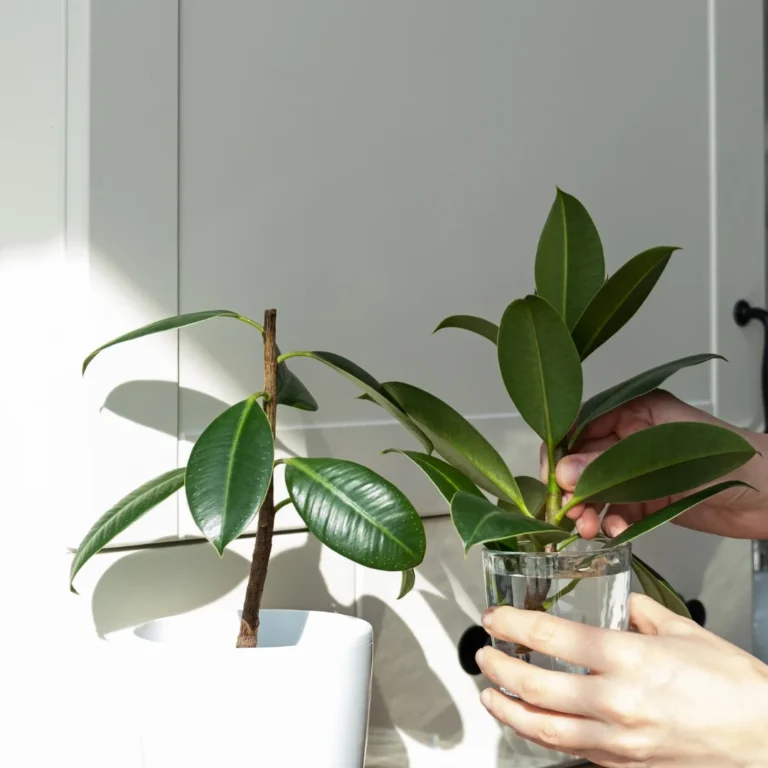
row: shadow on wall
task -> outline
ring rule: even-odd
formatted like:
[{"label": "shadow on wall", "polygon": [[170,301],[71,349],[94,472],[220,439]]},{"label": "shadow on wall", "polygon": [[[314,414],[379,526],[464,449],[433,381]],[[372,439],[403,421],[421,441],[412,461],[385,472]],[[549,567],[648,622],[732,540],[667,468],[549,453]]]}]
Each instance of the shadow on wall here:
[{"label": "shadow on wall", "polygon": [[[192,440],[196,439],[197,435],[178,435],[177,416],[176,409],[169,410],[165,404],[174,401],[178,390],[179,407],[189,418],[195,429],[201,431],[214,419],[230,406],[230,404],[197,390],[177,386],[174,382],[158,380],[136,380],[120,384],[110,392],[101,408],[135,423],[171,436]],[[278,437],[275,443],[277,449],[285,455],[294,455]]]}]

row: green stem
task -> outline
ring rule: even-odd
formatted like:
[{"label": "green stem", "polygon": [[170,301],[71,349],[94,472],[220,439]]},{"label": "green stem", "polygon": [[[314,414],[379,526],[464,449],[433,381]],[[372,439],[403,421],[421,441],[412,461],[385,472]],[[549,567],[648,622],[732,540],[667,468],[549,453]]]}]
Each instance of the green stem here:
[{"label": "green stem", "polygon": [[550,523],[556,523],[562,502],[562,491],[557,483],[556,476],[556,468],[559,457],[557,447],[553,444],[548,444],[548,461],[549,467],[548,482],[545,513],[545,520]]},{"label": "green stem", "polygon": [[545,601],[542,605],[542,609],[546,611],[550,610],[558,601],[560,599],[572,591],[573,591],[580,581],[580,579],[573,579],[569,584],[559,591],[551,598]]},{"label": "green stem", "polygon": [[275,503],[274,511],[276,512],[280,509],[290,504],[292,502],[291,501],[290,497],[283,500],[276,504]]},{"label": "green stem", "polygon": [[558,552],[563,550],[569,545],[575,541],[580,539],[582,537],[578,534],[575,534],[560,542],[555,546]]},{"label": "green stem", "polygon": [[257,322],[245,316],[237,315],[237,319],[257,329],[260,333],[264,334],[264,327]]},{"label": "green stem", "polygon": [[555,524],[559,525],[568,512],[574,507],[583,502],[582,498],[574,497],[560,509],[554,519]]}]

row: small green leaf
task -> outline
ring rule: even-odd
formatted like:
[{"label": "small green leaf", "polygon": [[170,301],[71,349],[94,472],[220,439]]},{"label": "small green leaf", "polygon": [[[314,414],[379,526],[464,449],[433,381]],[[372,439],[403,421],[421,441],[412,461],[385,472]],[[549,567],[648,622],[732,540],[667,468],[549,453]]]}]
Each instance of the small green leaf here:
[{"label": "small green leaf", "polygon": [[413,588],[415,584],[415,571],[412,569],[408,569],[401,572],[401,587],[397,599],[399,600],[406,596]]},{"label": "small green leaf", "polygon": [[556,196],[540,237],[537,250],[535,266],[536,293],[554,307],[569,329],[573,328],[584,310],[603,283],[605,276],[605,266],[602,245],[596,227],[583,205],[574,197],[558,189]]},{"label": "small green leaf", "polygon": [[263,332],[263,328],[257,323],[235,312],[228,310],[210,310],[184,314],[163,319],[149,324],[118,337],[94,350],[84,361],[82,367],[82,373],[84,374],[91,361],[102,351],[117,344],[162,332],[192,325],[217,317],[227,317],[237,319],[252,325]]},{"label": "small green leaf", "polygon": [[576,487],[573,498],[563,510],[587,500],[608,503],[627,503],[651,500],[689,491],[719,478],[745,463],[755,455],[756,451],[746,440],[734,432],[718,426],[702,423],[679,422],[658,425],[635,433],[621,440],[600,455],[586,467]]},{"label": "small green leaf", "polygon": [[651,292],[676,248],[664,246],[648,250],[637,255],[625,264],[609,279],[605,282],[584,311],[572,331],[574,341],[583,360],[611,337],[633,317]]},{"label": "small green leaf", "polygon": [[691,617],[686,604],[682,597],[672,588],[670,584],[647,564],[635,555],[632,555],[632,568],[645,594],[668,609],[680,616],[690,619]]},{"label": "small green leaf", "polygon": [[535,517],[539,517],[544,511],[546,502],[547,488],[541,481],[533,477],[527,476],[517,476],[516,480],[521,491],[523,498],[528,509]]},{"label": "small green leaf", "polygon": [[185,468],[177,468],[152,479],[135,490],[122,499],[101,517],[97,521],[88,532],[75,552],[70,571],[70,588],[75,591],[72,585],[75,576],[87,561],[101,550],[111,541],[149,511],[181,488],[185,481]]},{"label": "small green leaf", "polygon": [[398,382],[387,382],[381,386],[427,435],[440,455],[464,474],[476,485],[499,497],[515,502],[521,510],[525,510],[523,499],[515,479],[498,453],[468,421],[456,411],[438,398],[414,386]]},{"label": "small green leaf", "polygon": [[229,408],[217,417],[204,431],[193,447],[188,463],[186,481],[186,494],[192,517],[199,528],[221,555],[226,546],[240,535],[255,517],[265,497],[271,481],[274,457],[274,443],[270,426],[266,415],[254,396]]},{"label": "small green leaf", "polygon": [[502,378],[509,394],[522,417],[548,445],[555,445],[565,436],[578,414],[582,395],[582,371],[578,353],[566,326],[551,305],[541,297],[529,296],[511,303],[504,313],[500,326],[498,341],[498,358]]},{"label": "small green leaf", "polygon": [[396,449],[386,449],[383,454],[398,453],[410,459],[425,473],[449,505],[456,492],[464,491],[484,498],[482,492],[460,471],[446,462],[432,455],[411,451]]},{"label": "small green leaf", "polygon": [[488,500],[465,492],[460,492],[455,495],[451,504],[451,516],[455,527],[464,544],[465,554],[474,545],[489,542],[504,541],[524,535],[537,534],[545,534],[553,540],[564,539],[568,537],[567,533],[547,523],[522,514],[518,512],[503,510]]},{"label": "small green leaf", "polygon": [[672,520],[680,515],[705,501],[715,495],[731,488],[739,486],[754,489],[746,483],[739,481],[726,481],[706,488],[677,501],[631,525],[621,534],[613,539],[611,546],[617,546],[633,540]]},{"label": "small green leaf", "polygon": [[698,354],[673,361],[656,367],[637,375],[594,396],[584,403],[577,419],[576,424],[569,441],[569,446],[573,446],[581,433],[587,425],[606,413],[628,402],[651,392],[656,389],[668,378],[679,370],[715,359],[725,360],[722,356],[714,354]]},{"label": "small green leaf", "polygon": [[496,345],[498,332],[498,326],[494,323],[485,319],[469,315],[454,315],[446,318],[438,325],[433,333],[445,328],[454,328],[466,330],[482,336]]},{"label": "small green leaf", "polygon": [[325,545],[352,561],[371,568],[388,571],[403,571],[416,567],[423,559],[426,547],[424,526],[415,508],[399,489],[366,467],[344,460],[291,458],[286,460],[285,481],[293,504],[310,531]]},{"label": "small green leaf", "polygon": [[351,361],[334,353],[318,351],[296,351],[281,355],[281,362],[294,357],[305,357],[321,362],[351,381],[363,391],[368,398],[386,410],[417,438],[428,452],[432,452],[433,446],[428,438],[388,394],[377,380],[366,371]]},{"label": "small green leaf", "polygon": [[[300,379],[291,371],[286,363],[283,361],[278,363],[277,374],[277,401],[279,405],[283,405],[310,412],[315,412],[319,409],[315,399]],[[279,357],[280,352],[278,347],[277,352]]]}]

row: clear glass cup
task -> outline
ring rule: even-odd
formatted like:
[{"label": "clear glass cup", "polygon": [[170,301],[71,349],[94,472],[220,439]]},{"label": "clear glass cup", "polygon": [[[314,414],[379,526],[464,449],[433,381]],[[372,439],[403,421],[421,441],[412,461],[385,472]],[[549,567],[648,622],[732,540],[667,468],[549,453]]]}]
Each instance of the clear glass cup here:
[{"label": "clear glass cup", "polygon": [[[575,542],[562,552],[512,552],[487,549],[483,551],[483,563],[488,607],[505,605],[534,610],[543,610],[550,614],[581,623],[610,629],[627,630],[629,621],[628,610],[631,575],[631,544],[610,547],[610,542],[581,540]],[[546,669],[589,675],[589,669],[510,643],[493,639],[493,647]]]}]

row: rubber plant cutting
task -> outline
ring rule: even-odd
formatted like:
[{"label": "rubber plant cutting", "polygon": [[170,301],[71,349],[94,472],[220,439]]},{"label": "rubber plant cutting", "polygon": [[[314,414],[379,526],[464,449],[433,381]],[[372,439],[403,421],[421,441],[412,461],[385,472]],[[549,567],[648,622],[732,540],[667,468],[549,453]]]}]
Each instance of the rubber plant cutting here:
[{"label": "rubber plant cutting", "polygon": [[[715,482],[752,458],[756,450],[738,434],[713,424],[675,423],[649,427],[615,443],[588,466],[566,502],[553,470],[560,458],[576,448],[587,425],[612,410],[652,391],[679,370],[714,360],[718,355],[703,353],[661,364],[583,400],[583,364],[592,353],[612,338],[638,311],[678,249],[662,245],[639,253],[607,278],[600,236],[585,207],[575,197],[558,190],[540,237],[535,258],[535,293],[512,301],[497,322],[468,315],[450,316],[437,329],[456,328],[477,334],[495,346],[498,369],[515,409],[545,444],[550,466],[548,483],[514,474],[499,453],[463,415],[434,395],[404,382],[380,382],[359,366],[338,354],[320,351],[280,351],[276,340],[276,310],[267,310],[262,324],[231,310],[211,310],[176,316],[147,325],[104,344],[85,359],[83,371],[107,348],[154,334],[224,317],[247,324],[264,337],[264,379],[258,391],[218,415],[197,439],[186,467],[171,469],[123,498],[94,524],[74,555],[69,582],[92,556],[162,501],[183,488],[194,523],[220,554],[257,519],[255,545],[236,646],[253,648],[258,643],[259,611],[269,564],[275,518],[280,509],[291,503],[310,532],[329,548],[362,566],[401,573],[401,597],[414,585],[414,570],[426,553],[425,531],[418,512],[398,488],[368,468],[342,458],[275,458],[274,438],[279,406],[317,411],[315,399],[289,366],[303,358],[328,366],[362,390],[360,397],[383,409],[413,435],[419,450],[387,450],[407,457],[429,478],[450,507],[451,517],[466,551],[478,544],[501,557],[518,552],[551,561],[579,551],[580,538],[566,514],[577,505],[641,502],[691,493],[636,523],[614,540],[600,538],[587,560],[593,564],[598,553],[614,550],[741,482]],[[646,593],[678,613],[688,615],[683,599],[651,566],[632,555],[632,567]],[[521,606],[548,611],[579,584],[578,571],[553,595],[550,577],[526,579]],[[274,499],[273,474],[284,470],[288,498]]]}]

